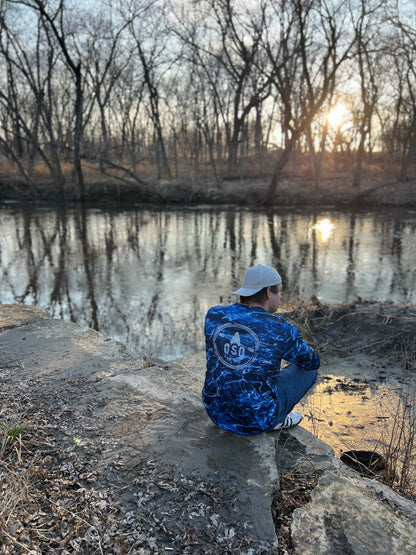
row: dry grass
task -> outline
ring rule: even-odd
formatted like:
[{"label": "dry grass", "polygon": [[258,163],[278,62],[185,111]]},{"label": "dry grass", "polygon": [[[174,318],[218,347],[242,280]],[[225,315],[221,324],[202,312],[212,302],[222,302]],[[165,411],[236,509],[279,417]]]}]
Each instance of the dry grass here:
[{"label": "dry grass", "polygon": [[385,429],[380,444],[382,445],[381,450],[385,463],[385,470],[380,479],[385,483],[391,487],[396,487],[402,492],[414,498],[416,493],[416,387],[408,384],[403,388],[395,405],[383,407],[384,413],[388,416],[388,421],[392,423],[389,427]]},{"label": "dry grass", "polygon": [[290,321],[298,328],[306,342],[317,349],[324,361],[328,362],[335,357],[341,357],[353,353],[361,353],[367,356],[383,357],[401,361],[404,369],[411,368],[416,358],[416,342],[414,330],[414,324],[416,316],[416,309],[412,306],[355,301],[351,303],[321,304],[316,298],[308,302],[301,300],[291,300],[281,308],[280,313]]},{"label": "dry grass", "polygon": [[395,401],[388,401],[389,397],[380,402],[381,412],[384,416],[385,427],[382,431],[378,449],[380,450],[386,467],[379,479],[391,487],[397,488],[409,497],[416,498],[416,387],[413,374],[416,357],[416,342],[414,337],[409,338],[403,337],[396,345],[402,363],[403,373],[409,375],[396,396]]},{"label": "dry grass", "polygon": [[[254,176],[259,173],[271,175],[275,167],[278,154],[272,149],[260,156],[254,152],[240,157],[235,173],[247,176]],[[370,153],[364,159],[363,171],[375,175],[381,175],[385,176],[386,172],[397,175],[400,173],[401,163],[401,155],[393,156],[387,153]],[[326,152],[323,158],[322,173],[324,179],[342,173],[351,174],[355,161],[355,152]],[[181,175],[187,176],[191,172],[199,171],[200,174],[212,173],[212,167],[209,159],[202,156],[197,161],[197,169],[186,148],[182,154],[171,160],[171,171],[175,170]],[[300,176],[311,176],[310,156],[308,152],[298,152],[293,153],[291,159],[285,168],[285,175]],[[33,177],[49,175],[48,169],[41,159],[35,161],[27,160],[20,160],[33,171]],[[143,156],[139,158],[140,170],[147,174],[156,175],[157,171],[156,165],[149,156]],[[0,175],[10,175],[17,174],[18,169],[15,163],[3,157],[0,161]],[[216,158],[216,169],[221,174],[229,174],[229,167],[227,157]],[[84,168],[87,173],[89,168],[94,168],[98,172],[98,164],[93,156],[91,159],[85,158],[81,161]],[[117,152],[113,151],[110,158],[120,165],[127,165],[132,162],[118,158]],[[72,171],[72,162],[62,159],[61,163],[64,173]],[[409,171],[414,172],[414,167]]]},{"label": "dry grass", "polygon": [[309,431],[317,438],[320,439],[323,433],[322,424],[325,420],[324,414],[322,408],[322,395],[316,394],[312,391],[312,393],[308,395],[306,402],[303,409],[303,414],[304,418],[308,421],[309,426],[308,427]]},{"label": "dry grass", "polygon": [[[403,376],[408,375],[407,381],[400,391],[392,390],[393,396],[386,396],[380,403],[381,421],[385,423],[381,436],[374,447],[374,451],[380,452],[385,462],[385,471],[376,475],[378,479],[414,498],[416,493],[416,393],[414,378],[416,355],[416,340],[414,334],[415,311],[412,307],[371,303],[346,305],[342,304],[325,306],[314,300],[310,302],[300,302],[290,303],[291,310],[284,315],[297,326],[305,340],[317,349],[323,361],[327,362],[352,353],[361,353],[366,356],[382,359],[384,364],[399,360],[403,371]],[[306,407],[305,416],[312,425],[312,433],[319,438],[321,415],[319,399],[312,395]]]},{"label": "dry grass", "polygon": [[[186,156],[171,161],[171,177],[160,176],[155,161],[148,157],[142,157],[136,161],[126,158],[117,158],[118,154],[103,164],[95,157],[81,160],[87,198],[98,201],[108,198],[129,201],[131,197],[144,202],[156,202],[209,203],[264,204],[277,156],[276,152],[270,151],[261,158],[252,153],[241,159],[235,168],[229,169],[227,159],[216,160],[216,176],[208,160],[201,159],[195,167]],[[308,153],[295,153],[294,158],[287,166],[279,182],[278,203],[307,205],[326,204],[367,204],[372,207],[378,205],[413,205],[416,197],[414,189],[414,171],[412,181],[398,183],[400,161],[393,162],[391,157],[370,155],[365,162],[363,176],[359,187],[352,188],[353,153],[329,153],[325,156],[322,177],[317,185],[310,169]],[[46,165],[40,160],[20,160],[32,184],[27,184],[18,167],[7,159],[0,158],[0,176],[3,184],[2,197],[24,200],[28,198],[55,200],[58,186]],[[77,199],[79,193],[73,174],[73,163],[62,159],[61,170],[65,180],[65,192],[67,199]]]},{"label": "dry grass", "polygon": [[387,395],[380,402],[380,420],[383,424],[379,438],[375,443],[371,451],[363,451],[352,447],[350,451],[344,452],[341,459],[356,470],[366,476],[375,478],[410,498],[416,499],[416,387],[407,385],[403,387],[398,396],[396,391],[390,390],[391,396]]},{"label": "dry grass", "polygon": [[301,300],[289,300],[287,304],[281,306],[280,313],[297,327],[303,338],[308,344],[318,351],[321,358],[328,362],[333,354],[338,354],[344,350],[340,343],[336,344],[330,340],[326,332],[331,325],[340,321],[343,316],[337,316],[337,312],[345,305],[323,305],[315,297],[309,301]]}]

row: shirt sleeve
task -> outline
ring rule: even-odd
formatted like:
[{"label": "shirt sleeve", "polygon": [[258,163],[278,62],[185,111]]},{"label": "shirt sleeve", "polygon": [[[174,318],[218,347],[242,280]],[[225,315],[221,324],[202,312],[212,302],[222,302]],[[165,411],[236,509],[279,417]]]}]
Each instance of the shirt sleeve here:
[{"label": "shirt sleeve", "polygon": [[301,367],[308,370],[317,370],[320,365],[320,361],[318,353],[314,349],[304,342],[299,332],[296,327],[288,323],[285,338],[285,350],[283,358],[288,362],[296,364]]}]

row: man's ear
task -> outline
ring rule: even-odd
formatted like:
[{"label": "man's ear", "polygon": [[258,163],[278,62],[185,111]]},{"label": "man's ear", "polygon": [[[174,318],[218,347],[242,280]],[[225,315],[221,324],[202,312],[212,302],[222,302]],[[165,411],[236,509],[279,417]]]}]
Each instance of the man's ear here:
[{"label": "man's ear", "polygon": [[271,298],[271,287],[269,287],[271,286],[267,287],[266,293],[267,295],[267,299]]}]

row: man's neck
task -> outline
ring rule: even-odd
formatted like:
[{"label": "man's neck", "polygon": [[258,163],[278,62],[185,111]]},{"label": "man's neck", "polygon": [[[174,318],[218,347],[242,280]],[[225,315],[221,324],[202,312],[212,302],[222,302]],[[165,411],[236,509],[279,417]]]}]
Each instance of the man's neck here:
[{"label": "man's neck", "polygon": [[261,308],[265,310],[266,310],[264,306],[262,304],[255,302],[250,302],[248,303],[242,303],[246,306]]}]

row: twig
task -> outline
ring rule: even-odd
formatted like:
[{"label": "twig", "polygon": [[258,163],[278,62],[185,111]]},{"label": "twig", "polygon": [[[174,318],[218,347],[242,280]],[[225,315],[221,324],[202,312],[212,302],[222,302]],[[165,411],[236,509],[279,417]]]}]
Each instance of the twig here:
[{"label": "twig", "polygon": [[14,545],[17,545],[24,549],[29,553],[33,553],[33,550],[31,549],[14,538],[3,528],[2,533],[3,533],[12,541]]}]

